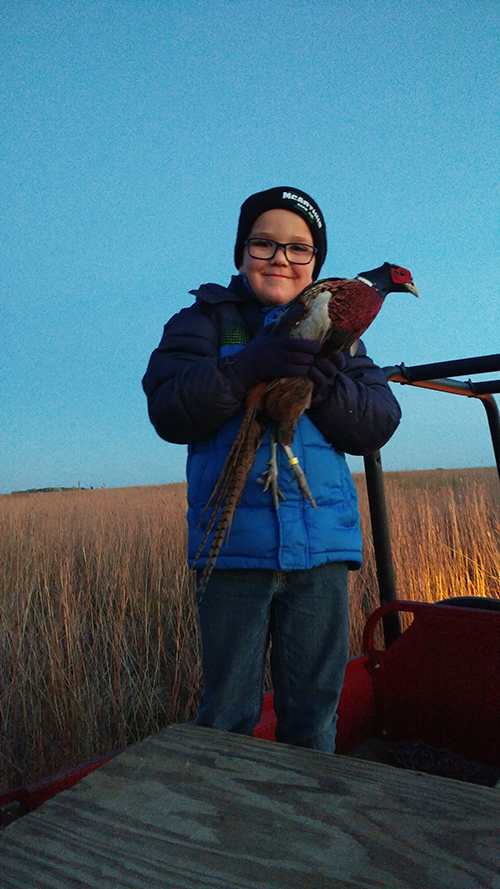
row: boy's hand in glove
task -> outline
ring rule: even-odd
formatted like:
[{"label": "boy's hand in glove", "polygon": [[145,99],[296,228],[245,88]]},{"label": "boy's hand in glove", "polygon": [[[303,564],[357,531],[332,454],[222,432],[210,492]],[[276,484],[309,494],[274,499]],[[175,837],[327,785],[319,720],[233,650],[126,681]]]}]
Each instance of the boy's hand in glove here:
[{"label": "boy's hand in glove", "polygon": [[310,378],[315,385],[314,395],[321,393],[334,378],[338,372],[342,372],[346,365],[345,355],[341,352],[332,360],[325,358],[319,359],[318,362],[311,366],[308,373]]},{"label": "boy's hand in glove", "polygon": [[321,346],[314,340],[289,337],[289,332],[305,311],[302,305],[296,303],[276,325],[271,324],[263,328],[252,341],[234,356],[233,369],[236,376],[244,388],[248,389],[261,382],[287,377],[305,376],[309,373],[314,358]]}]

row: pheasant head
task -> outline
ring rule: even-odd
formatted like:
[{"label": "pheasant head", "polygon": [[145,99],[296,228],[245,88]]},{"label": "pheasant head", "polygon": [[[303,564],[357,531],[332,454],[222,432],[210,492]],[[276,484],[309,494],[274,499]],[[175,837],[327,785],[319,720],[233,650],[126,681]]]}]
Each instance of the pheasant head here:
[{"label": "pheasant head", "polygon": [[317,340],[325,349],[321,355],[335,354],[348,348],[359,339],[378,314],[388,293],[395,292],[408,292],[418,297],[419,293],[410,272],[402,267],[387,262],[378,268],[359,274],[354,279],[332,278],[321,280],[305,288],[296,299],[304,305],[304,315],[291,330],[290,335]]},{"label": "pheasant head", "polygon": [[413,280],[411,273],[403,267],[386,262],[381,266],[372,270],[358,274],[355,279],[366,282],[370,285],[375,286],[383,300],[387,294],[393,292],[408,292],[418,297],[419,292]]}]

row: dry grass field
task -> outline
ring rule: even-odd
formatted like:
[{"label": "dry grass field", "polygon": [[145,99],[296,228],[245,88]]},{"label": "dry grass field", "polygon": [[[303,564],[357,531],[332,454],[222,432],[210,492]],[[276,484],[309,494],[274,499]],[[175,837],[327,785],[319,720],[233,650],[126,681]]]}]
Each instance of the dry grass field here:
[{"label": "dry grass field", "polygon": [[[170,722],[188,720],[196,711],[200,682],[200,663],[193,576],[186,567],[185,486],[181,484],[141,488],[4,495],[0,499],[1,568],[0,573],[0,790],[30,782],[136,741]],[[495,469],[389,473],[385,474],[399,598],[433,601],[456,595],[486,595],[500,597],[500,488]],[[351,655],[359,653],[364,620],[377,604],[377,589],[363,476],[356,476],[365,540],[365,565],[351,576]]]}]

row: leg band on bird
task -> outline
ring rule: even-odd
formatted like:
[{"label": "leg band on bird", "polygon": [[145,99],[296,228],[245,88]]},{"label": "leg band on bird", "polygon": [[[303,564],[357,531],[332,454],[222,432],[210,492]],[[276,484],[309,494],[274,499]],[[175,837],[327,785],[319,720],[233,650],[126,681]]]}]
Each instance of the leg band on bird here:
[{"label": "leg band on bird", "polygon": [[309,500],[313,507],[318,508],[309,488],[305,475],[299,463],[299,460],[295,456],[290,446],[286,445],[282,445],[286,455],[287,455],[290,467],[292,470],[298,483],[299,489],[305,499]]}]

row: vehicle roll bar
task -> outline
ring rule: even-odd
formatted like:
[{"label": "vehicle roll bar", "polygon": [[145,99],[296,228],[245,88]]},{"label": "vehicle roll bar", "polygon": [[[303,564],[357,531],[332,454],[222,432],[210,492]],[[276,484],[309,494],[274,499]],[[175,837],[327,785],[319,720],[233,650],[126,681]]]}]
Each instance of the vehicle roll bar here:
[{"label": "vehicle roll bar", "polygon": [[[500,480],[500,415],[493,393],[500,393],[500,380],[496,379],[485,381],[460,381],[449,377],[500,371],[500,354],[407,367],[403,364],[383,368],[388,381],[475,398],[481,401],[486,410],[498,474]],[[380,601],[384,605],[397,599],[395,578],[390,538],[390,530],[383,476],[381,455],[379,451],[364,458],[365,472],[374,546]],[[387,648],[401,633],[398,613],[388,611],[383,618],[385,642]]]}]

